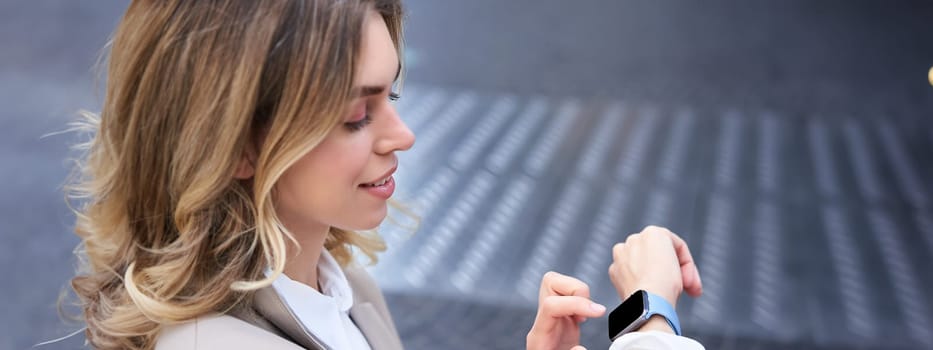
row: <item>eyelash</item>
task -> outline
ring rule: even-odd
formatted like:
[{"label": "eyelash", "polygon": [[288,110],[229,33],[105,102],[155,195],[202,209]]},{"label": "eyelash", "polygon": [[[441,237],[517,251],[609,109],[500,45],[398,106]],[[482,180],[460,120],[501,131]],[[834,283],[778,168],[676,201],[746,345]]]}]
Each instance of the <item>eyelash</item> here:
[{"label": "eyelash", "polygon": [[369,114],[365,114],[363,118],[357,121],[344,123],[349,131],[353,132],[361,130],[372,122],[372,119]]},{"label": "eyelash", "polygon": [[[354,132],[361,130],[372,122],[372,118],[367,112],[363,118],[357,121],[349,122],[345,123],[345,126],[349,131]],[[401,96],[397,93],[388,93],[388,99],[393,102],[399,100]]]}]

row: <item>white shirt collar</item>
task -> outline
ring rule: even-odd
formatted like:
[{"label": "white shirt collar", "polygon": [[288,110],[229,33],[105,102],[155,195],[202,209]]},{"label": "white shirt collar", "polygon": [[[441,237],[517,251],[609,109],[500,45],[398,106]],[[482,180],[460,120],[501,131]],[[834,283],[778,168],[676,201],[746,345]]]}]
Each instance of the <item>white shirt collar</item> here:
[{"label": "white shirt collar", "polygon": [[336,349],[357,349],[361,339],[368,349],[363,336],[349,318],[349,311],[353,304],[353,294],[346,277],[336,260],[325,249],[321,254],[318,264],[318,276],[321,292],[302,283],[293,280],[283,273],[272,284],[279,296],[293,312],[301,323],[317,337],[331,348]]},{"label": "white shirt collar", "polygon": [[341,311],[348,312],[354,303],[353,297],[353,293],[346,276],[339,264],[325,248],[320,257],[318,264],[318,278],[322,294],[334,298]]}]

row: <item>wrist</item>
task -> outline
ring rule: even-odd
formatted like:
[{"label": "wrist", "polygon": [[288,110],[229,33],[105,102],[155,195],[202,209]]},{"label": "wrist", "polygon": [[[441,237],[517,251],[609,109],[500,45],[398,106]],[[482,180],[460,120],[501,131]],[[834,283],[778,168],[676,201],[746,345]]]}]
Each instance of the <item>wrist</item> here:
[{"label": "wrist", "polygon": [[653,294],[662,297],[666,301],[676,310],[677,302],[679,298],[680,292],[676,290],[667,290],[665,293],[666,288],[661,288],[646,286],[634,289],[623,292],[624,295],[620,295],[623,300],[629,297],[636,292],[640,290],[643,290]]},{"label": "wrist", "polygon": [[612,341],[625,333],[637,331],[658,331],[680,335],[679,319],[672,305],[663,297],[641,289],[625,300],[609,314],[609,336]]},{"label": "wrist", "polygon": [[652,315],[647,322],[635,331],[641,332],[654,331],[658,331],[671,334],[676,334],[668,321],[663,316],[659,315]]}]

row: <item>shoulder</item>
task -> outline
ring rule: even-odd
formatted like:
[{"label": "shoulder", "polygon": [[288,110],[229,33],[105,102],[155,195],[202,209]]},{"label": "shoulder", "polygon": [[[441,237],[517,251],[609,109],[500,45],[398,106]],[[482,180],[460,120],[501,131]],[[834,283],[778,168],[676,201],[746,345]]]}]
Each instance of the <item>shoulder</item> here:
[{"label": "shoulder", "polygon": [[164,327],[156,341],[156,349],[161,350],[192,349],[190,350],[221,349],[302,349],[287,340],[235,317],[226,315],[212,315],[198,318],[188,322]]}]

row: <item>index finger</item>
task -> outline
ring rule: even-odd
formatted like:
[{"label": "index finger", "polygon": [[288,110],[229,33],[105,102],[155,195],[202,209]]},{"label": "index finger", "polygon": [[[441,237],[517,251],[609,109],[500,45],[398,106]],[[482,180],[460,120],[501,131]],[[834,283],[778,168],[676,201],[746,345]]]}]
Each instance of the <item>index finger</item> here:
[{"label": "index finger", "polygon": [[586,298],[590,297],[589,285],[575,278],[551,271],[548,271],[543,277],[539,294],[539,302],[547,296],[557,295],[560,296],[578,296]]}]

